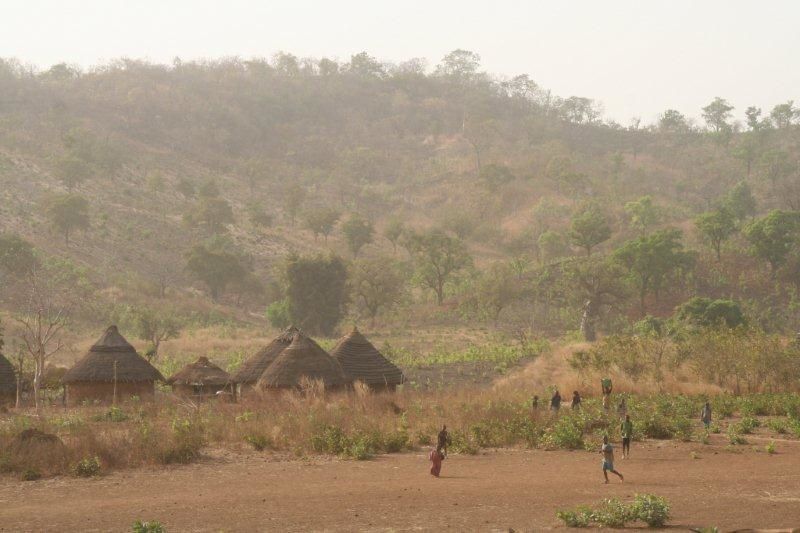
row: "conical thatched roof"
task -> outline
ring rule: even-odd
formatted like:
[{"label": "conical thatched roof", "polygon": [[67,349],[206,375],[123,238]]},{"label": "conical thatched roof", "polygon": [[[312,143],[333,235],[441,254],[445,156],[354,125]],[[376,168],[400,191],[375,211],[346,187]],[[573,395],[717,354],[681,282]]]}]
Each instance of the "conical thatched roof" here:
[{"label": "conical thatched roof", "polygon": [[255,384],[259,379],[267,368],[278,356],[287,347],[291,344],[294,334],[300,332],[293,324],[281,333],[266,346],[242,364],[238,371],[231,378],[231,382],[242,384]]},{"label": "conical thatched roof", "polygon": [[300,385],[304,377],[311,380],[321,380],[326,387],[333,388],[344,386],[350,381],[338,363],[314,341],[300,332],[296,332],[293,337],[291,344],[283,350],[266,370],[258,382],[258,388],[292,388]]},{"label": "conical thatched roof", "polygon": [[14,368],[10,362],[0,353],[0,394],[12,394],[16,392],[16,380]]},{"label": "conical thatched roof", "polygon": [[116,326],[110,326],[101,337],[90,349],[86,356],[76,363],[62,378],[63,383],[82,382],[114,382],[114,363],[116,360],[116,379],[120,382],[145,382],[159,380],[163,381],[163,376],[149,362],[142,358],[119,332]]},{"label": "conical thatched roof", "polygon": [[353,380],[357,380],[369,385],[397,385],[403,383],[404,379],[402,371],[387,359],[354,327],[352,332],[340,339],[331,352],[332,357],[338,361],[347,375]]},{"label": "conical thatched roof", "polygon": [[196,361],[189,364],[166,380],[168,384],[189,385],[200,385],[223,386],[230,382],[230,375],[215,364],[211,363],[207,357],[201,357]]}]

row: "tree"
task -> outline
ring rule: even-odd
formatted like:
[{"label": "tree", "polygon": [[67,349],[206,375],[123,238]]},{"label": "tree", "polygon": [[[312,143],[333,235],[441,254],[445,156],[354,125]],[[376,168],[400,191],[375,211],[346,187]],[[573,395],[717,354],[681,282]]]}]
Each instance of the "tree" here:
[{"label": "tree", "polygon": [[504,185],[512,181],[515,177],[508,167],[504,165],[490,164],[482,168],[479,177],[481,184],[490,192],[495,192]]},{"label": "tree", "polygon": [[364,77],[372,77],[381,78],[386,75],[385,68],[378,60],[371,56],[366,52],[362,52],[351,56],[351,60],[349,66],[349,71],[354,74]]},{"label": "tree", "polygon": [[129,310],[128,319],[136,336],[140,339],[150,343],[150,347],[146,353],[148,360],[153,361],[158,358],[158,353],[161,343],[179,336],[182,324],[177,318],[174,310],[161,308],[155,309],[144,307],[134,307]]},{"label": "tree", "polygon": [[0,234],[0,272],[13,277],[21,277],[29,272],[33,269],[36,262],[33,246],[28,242],[15,234]]},{"label": "tree", "polygon": [[405,286],[405,279],[396,263],[388,258],[380,256],[360,259],[352,264],[350,277],[352,289],[358,306],[364,311],[374,327],[375,319],[380,312],[388,310],[400,302]]},{"label": "tree", "polygon": [[91,167],[82,159],[71,154],[68,154],[57,161],[56,171],[60,180],[70,192],[78,185],[87,179],[91,174]]},{"label": "tree", "polygon": [[757,205],[751,189],[746,181],[741,181],[734,186],[728,193],[723,200],[723,207],[728,210],[737,221],[741,222],[755,214]]},{"label": "tree", "polygon": [[258,228],[269,228],[273,223],[273,218],[271,214],[267,212],[259,202],[254,201],[247,204],[246,210],[250,221],[252,225]]},{"label": "tree", "polygon": [[611,235],[611,228],[607,216],[596,203],[589,202],[583,205],[573,216],[569,235],[573,245],[577,246],[584,249],[588,257],[594,247],[609,239]]},{"label": "tree", "polygon": [[736,230],[736,225],[734,217],[727,208],[721,207],[699,215],[695,220],[695,225],[705,240],[709,242],[717,257],[717,261],[721,261],[721,246]]},{"label": "tree", "polygon": [[770,113],[770,117],[775,125],[776,128],[783,129],[791,126],[798,117],[800,117],[800,109],[794,107],[794,102],[790,99],[787,103],[775,105]]},{"label": "tree", "polygon": [[286,212],[290,219],[291,226],[295,225],[296,218],[300,208],[305,200],[306,196],[306,190],[297,183],[291,183],[286,189],[284,193],[284,203]]},{"label": "tree", "polygon": [[559,266],[563,273],[563,281],[570,289],[568,293],[574,294],[581,306],[581,313],[580,330],[586,342],[594,342],[596,338],[596,323],[603,308],[611,306],[625,298],[627,292],[623,284],[624,272],[618,264],[606,258],[573,259],[565,262]]},{"label": "tree", "polygon": [[627,270],[634,285],[638,289],[641,317],[646,315],[645,297],[652,292],[657,297],[666,280],[673,274],[691,267],[694,259],[691,253],[684,250],[681,240],[683,235],[679,229],[667,228],[655,232],[645,237],[641,237],[627,242],[614,252],[614,257]]},{"label": "tree", "polygon": [[40,405],[40,390],[43,383],[45,369],[49,360],[63,348],[63,331],[69,322],[76,306],[87,294],[85,273],[66,260],[48,259],[32,269],[26,277],[20,301],[17,306],[18,314],[13,317],[21,326],[20,336],[25,348],[26,356],[33,361],[34,372],[33,381],[35,404],[38,411]]},{"label": "tree", "polygon": [[800,225],[800,213],[780,210],[772,210],[767,215],[748,224],[744,229],[744,234],[751,245],[751,252],[756,256],[769,262],[771,274],[774,277],[778,270],[785,262],[793,246],[796,242],[798,229]]},{"label": "tree", "polygon": [[764,126],[764,125],[761,119],[762,109],[754,106],[749,106],[745,111],[746,121],[749,128],[751,132],[755,132],[761,130]]},{"label": "tree", "polygon": [[353,257],[357,257],[359,252],[363,246],[373,241],[374,229],[372,223],[357,214],[352,214],[342,225],[341,229]]},{"label": "tree", "polygon": [[247,270],[244,266],[240,255],[233,247],[231,242],[218,236],[204,243],[193,246],[186,255],[186,268],[194,277],[206,284],[209,290],[212,301],[218,301],[219,297],[231,283],[245,274]]},{"label": "tree", "polygon": [[90,225],[89,214],[89,203],[87,199],[80,195],[68,194],[60,194],[50,198],[45,209],[52,225],[60,231],[64,236],[67,247],[70,242],[70,234],[75,231],[88,229]]},{"label": "tree", "polygon": [[329,336],[333,334],[344,313],[347,302],[347,269],[343,260],[336,256],[309,256],[289,255],[284,266],[285,290],[292,322],[310,333]]},{"label": "tree", "polygon": [[563,234],[553,230],[547,230],[541,233],[537,241],[536,246],[538,250],[541,262],[552,261],[561,258],[569,254],[569,247]]},{"label": "tree", "polygon": [[409,239],[409,248],[412,254],[415,267],[415,279],[422,286],[430,289],[435,292],[438,305],[443,304],[446,284],[451,281],[455,274],[472,264],[472,260],[462,240],[447,235],[438,229],[424,233],[412,235]]},{"label": "tree", "polygon": [[702,108],[702,115],[708,126],[715,134],[727,133],[733,130],[728,122],[731,118],[734,107],[729,104],[726,100],[716,96],[715,99],[708,105]]},{"label": "tree", "polygon": [[714,327],[723,325],[729,328],[735,328],[746,323],[744,315],[739,305],[732,300],[722,299],[713,300],[709,298],[699,297],[694,297],[679,306],[676,311],[675,315],[678,320],[702,327]]},{"label": "tree", "polygon": [[649,229],[660,221],[661,217],[661,209],[655,205],[651,196],[647,195],[642,197],[637,200],[626,203],[624,209],[629,219],[630,226],[642,236],[646,236]]},{"label": "tree", "polygon": [[194,209],[185,216],[185,220],[193,226],[202,228],[209,236],[218,233],[224,230],[226,225],[234,223],[233,211],[229,203],[223,198],[214,196],[210,197],[206,196],[202,196]]},{"label": "tree", "polygon": [[481,59],[477,53],[461,49],[457,49],[447,54],[436,67],[435,71],[435,75],[449,77],[454,79],[459,82],[466,82],[472,80],[477,74]]},{"label": "tree", "polygon": [[517,276],[513,269],[507,264],[500,262],[496,262],[480,275],[470,290],[463,304],[466,309],[476,314],[481,318],[489,318],[496,328],[501,312],[522,297],[523,292],[521,280]]},{"label": "tree", "polygon": [[395,252],[396,254],[397,244],[405,231],[405,226],[403,222],[396,218],[391,218],[384,229],[383,235],[388,240],[389,240],[392,245],[394,254]]},{"label": "tree", "polygon": [[659,118],[658,127],[660,131],[673,134],[682,134],[692,130],[685,116],[677,110],[671,109],[667,109]]},{"label": "tree", "polygon": [[333,230],[340,217],[339,211],[331,208],[319,208],[307,212],[305,216],[305,226],[314,233],[315,242],[319,235],[323,235],[326,242],[330,234]]}]

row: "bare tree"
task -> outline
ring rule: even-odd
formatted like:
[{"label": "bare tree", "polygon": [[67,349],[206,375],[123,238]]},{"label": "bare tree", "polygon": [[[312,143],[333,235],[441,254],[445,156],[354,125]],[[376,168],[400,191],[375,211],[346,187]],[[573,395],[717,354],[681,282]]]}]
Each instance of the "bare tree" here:
[{"label": "bare tree", "polygon": [[62,333],[69,320],[74,303],[66,286],[62,286],[56,276],[49,276],[46,271],[34,267],[28,276],[25,299],[22,312],[14,318],[23,327],[20,335],[25,347],[26,354],[33,362],[34,369],[33,384],[35,404],[38,411],[40,407],[40,390],[43,380],[45,367],[49,359],[63,348]]}]

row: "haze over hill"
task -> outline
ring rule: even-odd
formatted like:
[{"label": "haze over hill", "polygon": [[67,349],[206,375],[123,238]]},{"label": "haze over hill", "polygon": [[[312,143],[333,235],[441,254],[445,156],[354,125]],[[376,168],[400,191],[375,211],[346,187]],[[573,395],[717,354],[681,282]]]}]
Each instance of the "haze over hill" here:
[{"label": "haze over hill", "polygon": [[[84,72],[63,64],[32,73],[11,59],[0,64],[0,178],[3,184],[2,230],[20,235],[48,255],[71,258],[94,289],[118,288],[125,294],[99,293],[100,301],[135,301],[173,289],[208,296],[229,307],[263,313],[264,305],[282,298],[280,263],[287,253],[331,250],[344,257],[377,257],[398,264],[403,287],[418,287],[402,305],[419,305],[431,295],[465,305],[477,275],[508,263],[524,286],[527,301],[548,300],[532,312],[538,327],[574,328],[587,296],[569,287],[557,289],[550,266],[572,256],[608,254],[617,247],[616,263],[639,297],[602,304],[631,318],[649,311],[668,316],[676,305],[693,294],[740,299],[761,315],[774,306],[769,294],[786,299],[781,283],[795,284],[796,233],[788,233],[785,253],[775,261],[742,232],[750,218],[773,209],[793,211],[799,207],[797,109],[791,101],[763,111],[749,108],[746,126],[732,123],[732,107],[719,97],[702,110],[706,124],[698,127],[677,111],[665,110],[656,126],[624,126],[603,122],[594,100],[559,97],[523,74],[505,81],[483,72],[478,54],[456,49],[427,74],[417,60],[388,65],[363,52],[344,62],[304,59],[282,52],[269,61],[232,59],[160,65],[131,60],[115,61]],[[455,276],[430,284],[411,244],[398,248],[405,238],[437,227],[464,244],[476,267],[454,269]],[[624,246],[663,228],[680,228],[668,246],[694,249],[691,264],[662,266],[659,272],[637,273],[637,257],[623,259]],[[189,263],[208,264],[214,249],[235,263],[234,274],[216,285]],[[721,234],[695,229],[693,218],[726,207],[732,227]],[[65,223],[54,204],[76,201],[84,219]],[[515,301],[505,294],[501,303],[483,302],[497,319]],[[551,305],[575,309],[558,319]],[[780,327],[795,324],[791,312]]]}]

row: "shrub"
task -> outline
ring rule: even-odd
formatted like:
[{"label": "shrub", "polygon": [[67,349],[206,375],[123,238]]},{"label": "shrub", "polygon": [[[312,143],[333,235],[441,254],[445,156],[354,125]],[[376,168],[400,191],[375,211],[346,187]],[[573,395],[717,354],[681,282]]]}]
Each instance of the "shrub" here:
[{"label": "shrub", "polygon": [[262,451],[272,446],[269,439],[265,436],[260,434],[249,434],[244,437],[244,440],[249,444],[257,451]]},{"label": "shrub", "polygon": [[669,518],[670,506],[665,498],[649,494],[636,494],[631,510],[635,519],[645,522],[650,527],[663,527]]},{"label": "shrub", "polygon": [[770,443],[765,446],[765,451],[769,454],[771,455],[776,453],[775,444],[774,440],[770,442]]},{"label": "shrub", "polygon": [[348,445],[348,440],[343,430],[337,426],[330,425],[326,425],[316,432],[311,436],[311,446],[313,450],[318,453],[325,453],[335,455],[339,455],[344,452]]},{"label": "shrub", "polygon": [[136,521],[133,525],[132,529],[134,533],[164,533],[167,531],[160,522],[154,521],[143,522],[141,521]]},{"label": "shrub", "polygon": [[766,423],[767,427],[776,433],[781,434],[787,433],[788,429],[788,424],[786,420],[777,418],[771,418]]},{"label": "shrub", "polygon": [[728,438],[731,445],[742,445],[747,443],[746,439],[745,439],[738,433],[736,425],[731,424],[728,429]]},{"label": "shrub", "polygon": [[592,508],[585,506],[579,506],[572,510],[561,510],[557,511],[556,516],[565,523],[565,527],[582,528],[589,527],[592,520]]},{"label": "shrub", "polygon": [[571,416],[565,416],[558,419],[555,424],[545,431],[542,441],[548,449],[583,449],[585,445],[583,439],[583,431],[578,418]]},{"label": "shrub", "polygon": [[174,463],[187,464],[191,462],[197,458],[204,443],[204,435],[202,426],[196,422],[189,419],[174,419],[172,425],[172,438],[170,443],[160,452],[159,457],[160,461],[164,464],[170,464]]},{"label": "shrub", "polygon": [[460,431],[455,431],[451,433],[451,439],[450,450],[456,453],[461,453],[471,455],[477,454],[479,449],[473,442],[471,442],[466,434]]},{"label": "shrub", "polygon": [[592,520],[605,527],[618,528],[625,526],[625,524],[633,519],[631,508],[620,501],[616,499],[608,499],[603,501],[600,507],[594,510],[592,514]]},{"label": "shrub", "polygon": [[23,481],[34,481],[40,479],[41,475],[39,471],[35,469],[31,468],[25,468],[20,475],[20,479]]},{"label": "shrub", "polygon": [[81,460],[72,467],[72,474],[78,477],[93,477],[99,475],[101,470],[101,466],[99,458],[95,456],[91,457],[87,457]]},{"label": "shrub", "polygon": [[758,420],[756,418],[749,416],[744,416],[736,425],[736,432],[743,434],[751,434],[755,428],[756,428],[760,425]]}]

